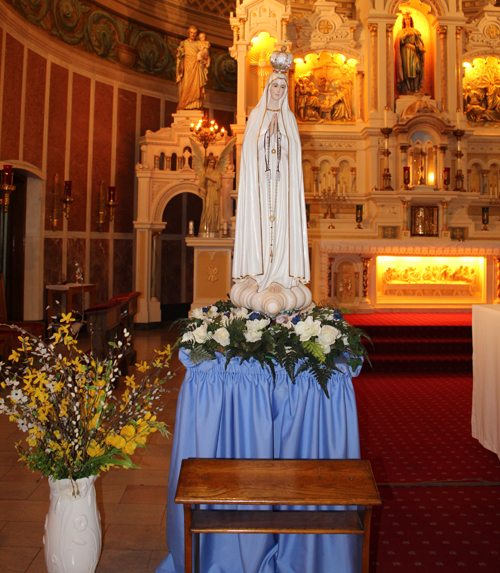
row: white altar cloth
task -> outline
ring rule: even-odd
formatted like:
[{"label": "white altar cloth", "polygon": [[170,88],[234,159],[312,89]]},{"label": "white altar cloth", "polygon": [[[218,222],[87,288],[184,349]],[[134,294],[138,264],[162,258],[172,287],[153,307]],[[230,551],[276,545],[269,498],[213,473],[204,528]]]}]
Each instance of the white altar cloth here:
[{"label": "white altar cloth", "polygon": [[484,447],[494,452],[500,457],[500,305],[472,305],[473,357],[473,387],[472,410],[472,436],[478,440]]}]

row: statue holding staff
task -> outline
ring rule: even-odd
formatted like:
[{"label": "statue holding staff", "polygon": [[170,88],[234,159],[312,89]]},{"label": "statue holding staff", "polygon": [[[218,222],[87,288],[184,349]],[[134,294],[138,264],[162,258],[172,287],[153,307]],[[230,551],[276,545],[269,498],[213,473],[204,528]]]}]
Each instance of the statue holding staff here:
[{"label": "statue holding staff", "polygon": [[196,26],[190,26],[188,33],[188,38],[182,41],[179,45],[177,50],[176,71],[176,78],[179,99],[177,110],[202,109],[205,95],[205,88],[208,72],[207,67],[210,62],[208,55],[208,47],[211,45],[205,40],[205,36],[203,33],[203,41],[196,39],[198,31]]}]

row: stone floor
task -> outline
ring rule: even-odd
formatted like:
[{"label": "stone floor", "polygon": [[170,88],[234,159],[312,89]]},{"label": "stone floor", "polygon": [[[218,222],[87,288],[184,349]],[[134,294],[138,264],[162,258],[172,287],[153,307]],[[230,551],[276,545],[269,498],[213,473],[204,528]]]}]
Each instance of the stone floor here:
[{"label": "stone floor", "polygon": [[[96,483],[98,505],[102,520],[103,540],[103,549],[97,573],[152,573],[168,552],[166,541],[166,517],[167,483],[173,437],[167,439],[155,432],[148,442],[148,449],[139,449],[133,460],[142,469],[138,470],[113,469],[102,474]],[[47,480],[18,463],[14,445],[23,435],[6,416],[0,416],[0,572],[5,573],[46,573],[42,539],[45,518],[49,502],[49,492]],[[156,330],[134,332],[134,342],[138,360],[150,360],[155,349],[162,349],[164,344],[175,342],[175,333],[165,328]],[[184,367],[175,359],[171,363],[172,371],[177,369],[177,375],[167,384],[171,391],[163,396],[164,408],[161,419],[167,423],[173,433],[178,391],[184,375]]]}]

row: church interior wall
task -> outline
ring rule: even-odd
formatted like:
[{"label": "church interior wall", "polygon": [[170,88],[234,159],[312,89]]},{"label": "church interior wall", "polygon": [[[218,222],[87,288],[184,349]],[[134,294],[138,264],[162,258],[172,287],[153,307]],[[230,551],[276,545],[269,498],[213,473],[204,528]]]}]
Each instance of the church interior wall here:
[{"label": "church interior wall", "polygon": [[[40,200],[26,224],[26,234],[30,236],[25,251],[26,264],[24,312],[19,318],[38,320],[44,318],[43,296],[32,297],[28,294],[34,283],[40,293],[44,293],[46,285],[75,280],[76,262],[83,268],[85,280],[96,284],[96,303],[103,302],[117,294],[134,290],[134,228],[136,187],[135,166],[140,157],[138,138],[148,130],[156,131],[171,124],[177,98],[175,83],[152,75],[138,73],[120,64],[107,61],[67,45],[24,19],[3,1],[0,6],[0,99],[1,111],[0,156],[2,164],[13,164],[15,172],[27,174],[28,194],[38,192]],[[228,125],[234,120],[234,95],[227,93],[216,94],[209,89],[205,103],[207,113]],[[62,185],[67,180],[72,181],[72,202],[68,220],[59,212],[54,222],[54,174]],[[99,184],[102,179],[107,194],[108,186],[115,186],[117,201],[113,221],[106,220],[99,231]],[[33,238],[32,228],[39,228],[39,235]]]}]

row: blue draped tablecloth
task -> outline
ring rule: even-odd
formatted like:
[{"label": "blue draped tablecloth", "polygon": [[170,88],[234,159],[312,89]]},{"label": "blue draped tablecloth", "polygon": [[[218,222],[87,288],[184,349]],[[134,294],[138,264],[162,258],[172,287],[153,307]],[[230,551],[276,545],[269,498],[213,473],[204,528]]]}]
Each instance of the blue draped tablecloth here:
[{"label": "blue draped tablecloth", "polygon": [[[184,551],[183,506],[174,502],[181,461],[189,457],[211,458],[358,459],[360,454],[356,403],[352,380],[361,371],[352,372],[343,358],[338,361],[339,372],[335,373],[328,382],[329,399],[311,374],[301,372],[294,385],[283,368],[277,366],[275,384],[270,372],[253,359],[240,364],[240,359],[233,359],[225,370],[225,357],[218,355],[216,359],[193,366],[186,351],[180,350],[180,359],[188,370],[179,393],[168,486],[167,513],[167,541],[169,552],[155,573],[184,573]],[[361,571],[362,537],[357,535],[201,534],[201,573],[357,573]]]}]

